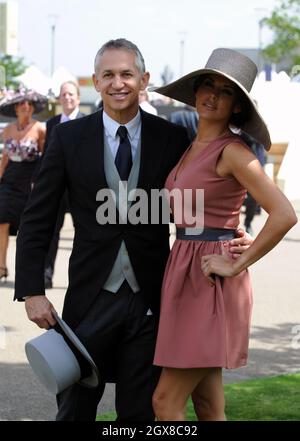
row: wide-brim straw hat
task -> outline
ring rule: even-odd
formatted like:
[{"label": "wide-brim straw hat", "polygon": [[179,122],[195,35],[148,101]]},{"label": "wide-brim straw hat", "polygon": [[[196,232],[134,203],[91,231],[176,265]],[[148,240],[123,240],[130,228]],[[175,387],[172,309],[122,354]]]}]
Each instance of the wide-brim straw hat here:
[{"label": "wide-brim straw hat", "polygon": [[259,112],[255,103],[249,94],[257,74],[257,67],[253,61],[244,55],[237,51],[225,48],[218,48],[213,51],[208,60],[204,68],[192,72],[169,84],[161,87],[152,87],[151,90],[189,105],[195,107],[195,83],[200,76],[207,74],[219,74],[227,78],[237,85],[246,98],[249,103],[250,113],[248,120],[238,127],[249,134],[258,141],[263,144],[266,150],[269,150],[271,143],[270,135],[267,126]]},{"label": "wide-brim straw hat", "polygon": [[12,91],[8,91],[5,96],[1,99],[0,104],[0,114],[10,117],[16,117],[15,106],[16,104],[24,101],[28,101],[32,103],[34,107],[34,114],[41,112],[46,106],[48,101],[47,97],[33,90],[20,89],[22,90],[10,92]]},{"label": "wide-brim straw hat", "polygon": [[56,395],[72,385],[78,383],[83,386],[91,388],[97,387],[99,383],[99,374],[98,369],[91,356],[78,338],[65,321],[56,314],[54,315],[58,323],[52,328],[41,335],[29,341],[25,345],[25,351],[30,365],[36,375],[47,390]]}]

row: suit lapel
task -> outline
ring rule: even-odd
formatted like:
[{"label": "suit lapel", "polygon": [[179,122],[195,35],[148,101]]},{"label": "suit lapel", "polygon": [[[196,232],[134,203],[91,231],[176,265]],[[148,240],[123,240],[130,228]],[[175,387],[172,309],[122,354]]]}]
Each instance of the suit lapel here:
[{"label": "suit lapel", "polygon": [[104,155],[103,126],[102,111],[99,111],[92,114],[87,124],[80,144],[79,153],[81,163],[81,167],[84,172],[84,177],[93,187],[96,192],[100,189],[108,186],[105,176],[104,165]]},{"label": "suit lapel", "polygon": [[59,124],[61,119],[61,114],[58,115],[56,115],[54,120],[53,118],[53,126]]},{"label": "suit lapel", "polygon": [[162,161],[165,147],[167,143],[167,135],[166,131],[159,131],[159,126],[153,116],[148,114],[140,109],[142,125],[141,130],[141,154],[140,169],[137,188],[141,188],[148,189],[152,188],[152,183],[154,183],[161,170]]},{"label": "suit lapel", "polygon": [[[157,180],[162,168],[162,163],[167,143],[167,131],[159,129],[160,124],[156,124],[156,118],[141,110],[141,152],[140,167],[137,188],[151,189]],[[102,113],[102,109],[91,115],[85,129],[80,145],[78,153],[81,163],[81,167],[84,172],[84,178],[97,192],[100,188],[109,187],[106,180],[104,168],[104,131]]]},{"label": "suit lapel", "polygon": [[76,119],[78,119],[85,116],[85,114],[79,111],[76,116]]},{"label": "suit lapel", "polygon": [[60,123],[61,114],[57,115],[48,120],[46,124],[47,130],[50,131],[54,128],[53,127]]}]

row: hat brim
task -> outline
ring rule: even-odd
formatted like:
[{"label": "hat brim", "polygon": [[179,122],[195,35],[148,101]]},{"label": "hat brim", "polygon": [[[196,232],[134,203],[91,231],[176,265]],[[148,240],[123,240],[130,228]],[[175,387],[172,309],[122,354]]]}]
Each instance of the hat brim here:
[{"label": "hat brim", "polygon": [[195,93],[194,89],[195,81],[198,77],[207,74],[216,74],[221,75],[227,78],[238,86],[245,96],[250,104],[251,112],[250,118],[242,125],[239,128],[250,134],[251,136],[264,145],[265,149],[269,150],[271,146],[271,141],[268,129],[266,124],[259,112],[255,104],[248,91],[234,78],[216,69],[203,68],[192,72],[169,84],[161,87],[151,87],[149,90],[169,97],[189,105],[195,107]]},{"label": "hat brim", "polygon": [[81,378],[78,383],[86,387],[94,388],[98,386],[99,382],[99,372],[97,367],[90,355],[84,346],[79,339],[72,330],[66,323],[66,322],[55,313],[54,312],[54,316],[62,331],[66,336],[74,345],[89,364],[91,368],[91,375],[85,378]]},{"label": "hat brim", "polygon": [[21,96],[19,95],[10,99],[3,98],[0,103],[0,114],[9,117],[16,117],[15,105],[23,101],[27,100],[33,103],[34,109],[34,114],[40,113],[46,106],[48,101],[47,97],[37,93],[32,94],[34,95],[25,95]]}]

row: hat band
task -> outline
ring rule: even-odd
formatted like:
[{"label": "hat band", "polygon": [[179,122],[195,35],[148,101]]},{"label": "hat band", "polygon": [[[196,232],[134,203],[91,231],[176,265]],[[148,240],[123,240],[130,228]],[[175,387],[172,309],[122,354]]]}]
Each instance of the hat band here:
[{"label": "hat band", "polygon": [[85,358],[72,341],[62,330],[60,326],[57,321],[57,323],[51,327],[62,336],[76,358],[80,368],[81,374],[81,379],[83,379],[88,377],[93,374],[92,373],[92,368]]}]

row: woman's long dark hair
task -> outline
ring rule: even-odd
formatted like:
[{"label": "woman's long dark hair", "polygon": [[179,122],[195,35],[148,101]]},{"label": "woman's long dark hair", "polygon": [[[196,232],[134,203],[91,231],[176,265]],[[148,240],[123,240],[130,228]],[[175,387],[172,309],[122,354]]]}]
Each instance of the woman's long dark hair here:
[{"label": "woman's long dark hair", "polygon": [[[232,113],[232,114],[229,120],[229,124],[233,125],[239,128],[243,126],[245,122],[249,120],[251,112],[251,105],[245,94],[241,91],[239,87],[235,85],[235,89],[237,97],[236,98],[236,105],[240,105],[241,111],[237,113]],[[200,76],[195,80],[194,85],[194,93],[196,93],[199,87],[206,78],[209,78],[209,74],[205,74]]]}]

